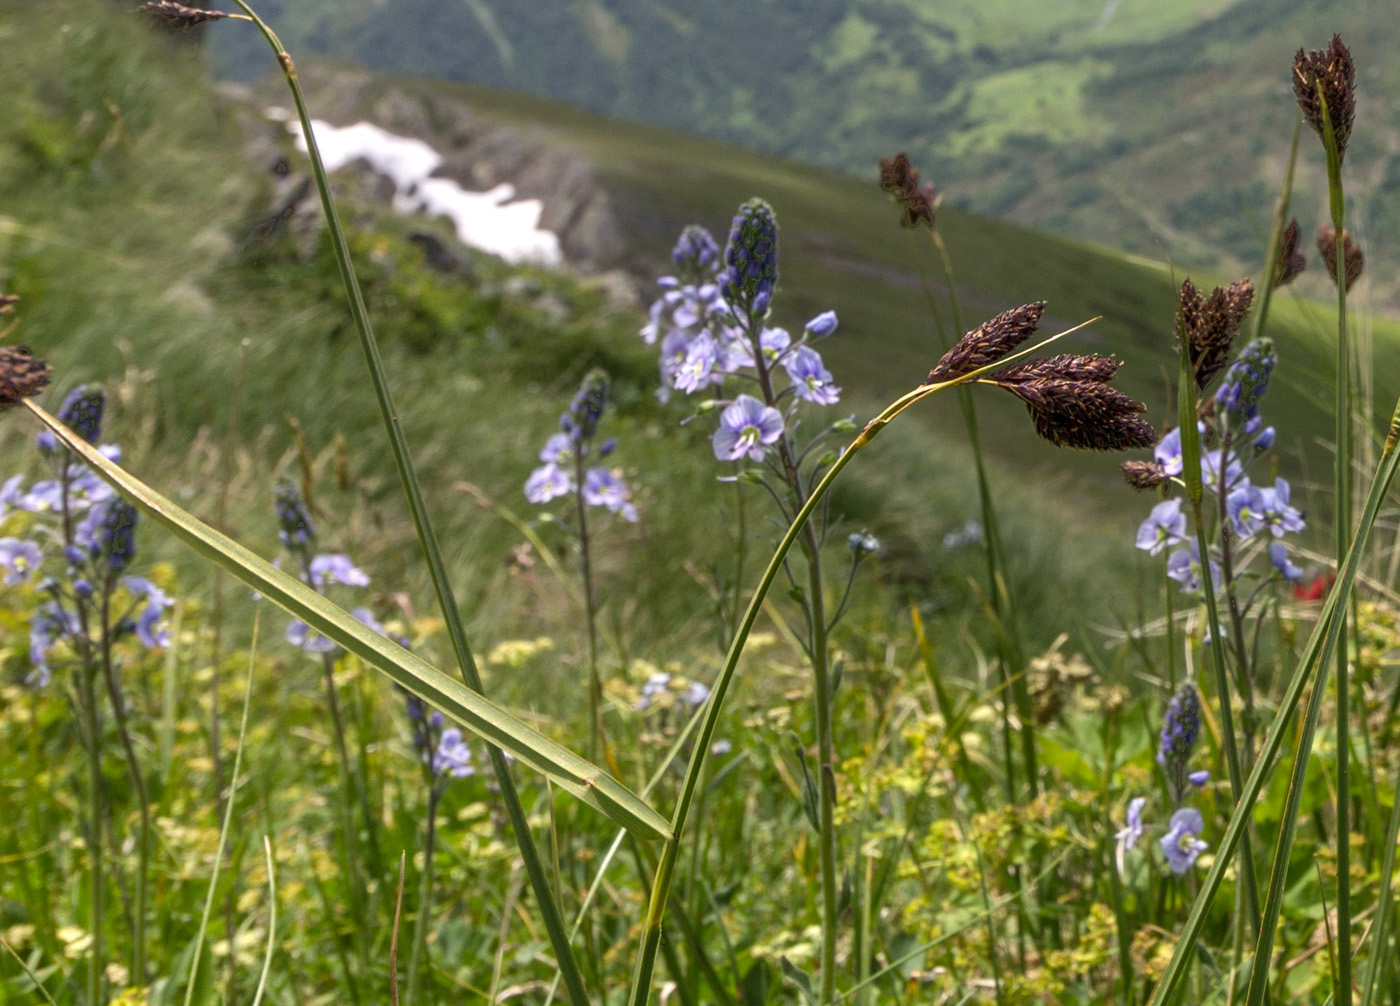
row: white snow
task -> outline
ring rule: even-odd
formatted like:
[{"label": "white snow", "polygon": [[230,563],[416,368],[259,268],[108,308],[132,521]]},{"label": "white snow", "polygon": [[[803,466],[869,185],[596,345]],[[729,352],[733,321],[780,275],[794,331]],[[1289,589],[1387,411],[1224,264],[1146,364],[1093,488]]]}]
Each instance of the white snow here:
[{"label": "white snow", "polygon": [[[312,126],[326,170],[334,171],[362,158],[374,171],[389,178],[395,184],[394,210],[403,213],[422,211],[431,216],[445,216],[453,222],[458,238],[465,244],[499,256],[510,262],[557,266],[563,262],[558,235],[538,227],[543,207],[539,199],[514,200],[515,188],[505,182],[484,193],[465,191],[455,180],[431,176],[443,164],[443,157],[421,140],[396,135],[365,121],[341,128],[319,120],[312,120]],[[307,148],[299,122],[282,109],[269,109],[268,117],[286,122],[303,153]]]}]

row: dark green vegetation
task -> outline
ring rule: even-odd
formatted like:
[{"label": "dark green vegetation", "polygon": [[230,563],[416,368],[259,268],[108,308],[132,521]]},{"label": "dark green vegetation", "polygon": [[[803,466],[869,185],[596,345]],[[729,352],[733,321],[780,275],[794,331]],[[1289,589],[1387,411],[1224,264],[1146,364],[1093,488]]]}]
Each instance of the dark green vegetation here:
[{"label": "dark green vegetation", "polygon": [[[876,158],[905,148],[955,203],[992,216],[1192,267],[1196,262],[1234,270],[1253,267],[1284,171],[1280,138],[1292,124],[1285,62],[1301,42],[1319,49],[1335,31],[1351,44],[1363,72],[1355,159],[1372,165],[1350,187],[1363,234],[1384,235],[1398,224],[1392,198],[1400,181],[1400,115],[1385,97],[1400,85],[1393,54],[1400,40],[1391,5],[1379,1],[1301,4],[1289,0],[1126,2],[1107,0],[930,4],[921,0],[786,0],[757,4],[623,0],[518,4],[491,0],[399,0],[268,0],[262,6],[292,50],[333,54],[381,71],[421,73],[514,88],[629,118],[660,124],[869,178]],[[241,74],[264,72],[256,39],[223,34],[216,40],[223,62]],[[1396,307],[1395,255],[1374,245],[1373,304]],[[1301,207],[1305,236],[1322,221]],[[1304,176],[1319,181],[1320,166]]]}]

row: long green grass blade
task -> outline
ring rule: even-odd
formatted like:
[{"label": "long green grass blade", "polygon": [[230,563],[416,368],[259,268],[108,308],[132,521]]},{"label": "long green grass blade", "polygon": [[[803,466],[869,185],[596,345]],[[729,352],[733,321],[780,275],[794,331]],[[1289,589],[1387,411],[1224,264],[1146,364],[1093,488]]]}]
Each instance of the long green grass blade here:
[{"label": "long green grass blade", "polygon": [[204,523],[105,457],[30,399],[24,403],[62,442],[126,497],[196,551],[297,618],[386,675],[401,686],[436,707],[491,744],[496,745],[638,837],[649,840],[665,838],[671,830],[663,817],[602,769],[539,733],[500,707],[368,627],[296,579]]}]

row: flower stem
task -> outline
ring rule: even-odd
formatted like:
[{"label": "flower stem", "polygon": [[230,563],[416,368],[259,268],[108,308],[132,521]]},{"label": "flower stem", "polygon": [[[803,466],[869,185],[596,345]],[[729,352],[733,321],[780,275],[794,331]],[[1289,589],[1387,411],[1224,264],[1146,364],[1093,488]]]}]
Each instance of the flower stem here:
[{"label": "flower stem", "polygon": [[442,789],[429,771],[429,793],[424,844],[424,859],[407,981],[406,1006],[417,1006],[419,991],[419,974],[425,946],[428,921],[431,911],[434,869],[435,835],[436,813]]}]

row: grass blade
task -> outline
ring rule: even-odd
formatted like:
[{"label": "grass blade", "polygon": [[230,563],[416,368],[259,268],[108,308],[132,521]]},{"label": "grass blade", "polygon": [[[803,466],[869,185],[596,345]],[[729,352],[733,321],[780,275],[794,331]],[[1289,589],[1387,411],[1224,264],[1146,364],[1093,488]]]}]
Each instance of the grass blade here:
[{"label": "grass blade", "polygon": [[70,449],[137,506],[198,553],[381,672],[406,689],[440,709],[486,741],[506,751],[638,837],[649,840],[664,838],[671,829],[658,813],[602,769],[539,733],[493,702],[471,690],[362,623],[312,589],[198,519],[105,457],[30,399],[24,404]]}]

